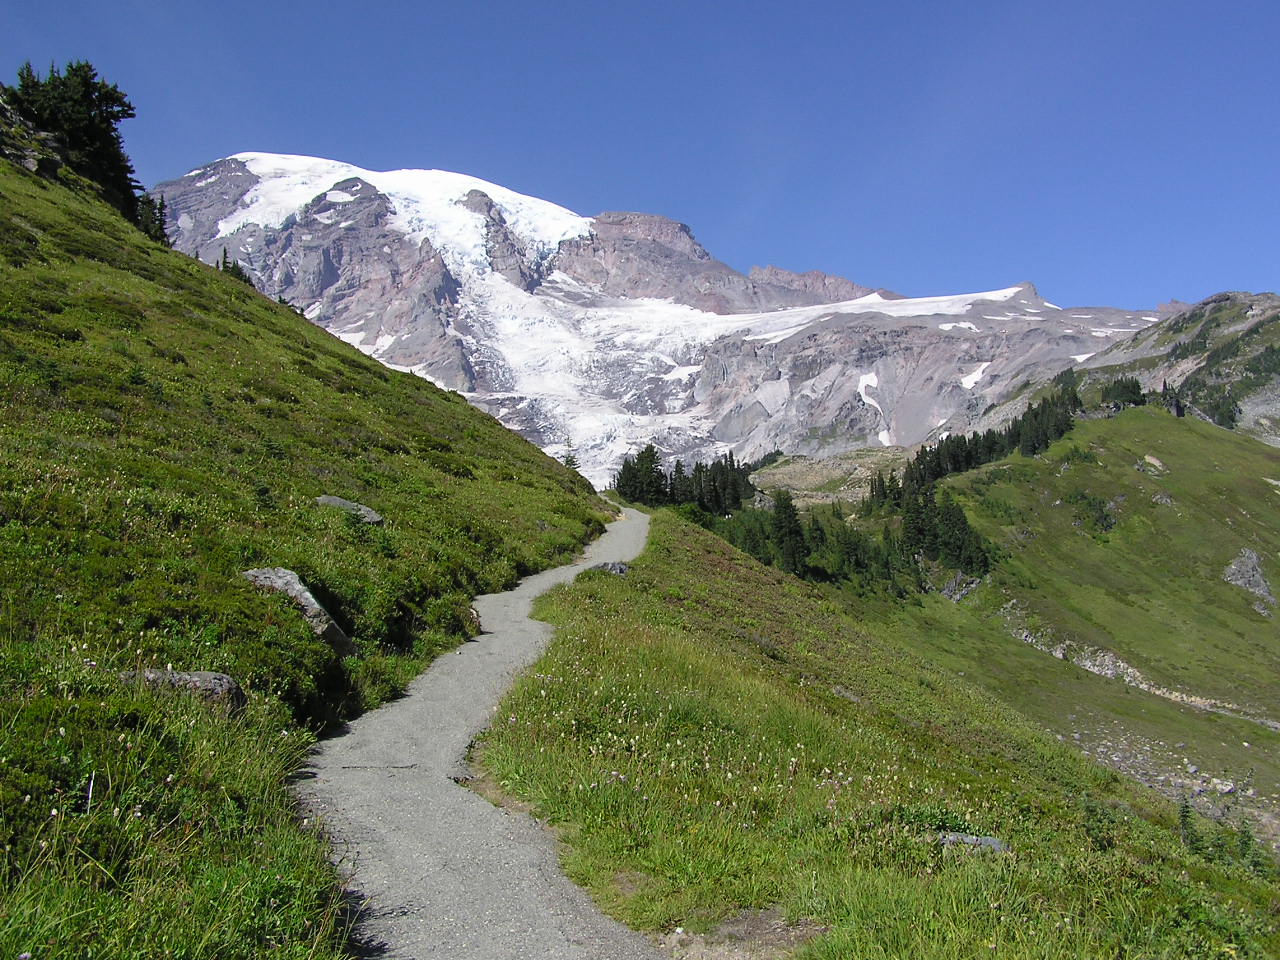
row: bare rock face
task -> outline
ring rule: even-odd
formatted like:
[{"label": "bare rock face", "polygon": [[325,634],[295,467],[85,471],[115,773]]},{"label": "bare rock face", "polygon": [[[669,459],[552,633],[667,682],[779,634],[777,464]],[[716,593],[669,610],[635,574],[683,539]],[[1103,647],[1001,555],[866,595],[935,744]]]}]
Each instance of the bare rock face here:
[{"label": "bare rock face", "polygon": [[[811,297],[813,303],[832,303],[856,299],[877,291],[852,282],[844,278],[831,275],[815,270],[797,273],[770,265],[765,267],[753,266],[747,275],[750,280],[761,286],[796,290]],[[900,296],[881,289],[880,294],[889,299],[896,299]]]},{"label": "bare rock face", "polygon": [[370,525],[379,526],[383,525],[384,521],[383,517],[371,508],[365,505],[339,497],[330,495],[323,495],[316,498],[316,504],[320,506],[327,506],[340,509],[357,518],[362,522]]},{"label": "bare rock face", "polygon": [[479,190],[470,190],[462,204],[465,208],[481,215],[485,223],[486,252],[493,270],[521,289],[531,293],[542,280],[542,265],[536,256],[531,254],[510,230],[503,214],[488,195]]},{"label": "bare rock face", "polygon": [[260,181],[240,159],[225,159],[156,188],[166,199],[177,247],[207,262],[218,261],[224,248],[245,267],[263,292],[304,308],[308,319],[350,341],[384,338],[394,339],[394,348],[379,358],[391,364],[415,368],[442,385],[461,390],[474,390],[478,383],[461,341],[447,331],[459,300],[460,286],[437,249],[426,239],[417,244],[387,222],[392,208],[387,198],[361,178],[346,178],[328,184],[277,227],[248,223],[225,236],[219,225]]},{"label": "bare rock face", "polygon": [[718,315],[757,312],[851,299],[871,293],[871,289],[814,271],[800,275],[774,267],[753,269],[747,277],[714,258],[700,245],[687,225],[661,216],[631,212],[604,212],[594,218],[591,236],[562,243],[553,263],[555,269],[612,297],[667,299]]},{"label": "bare rock face", "polygon": [[257,587],[286,594],[298,606],[316,636],[328,643],[339,656],[354,655],[357,651],[355,645],[322,606],[318,602],[294,571],[284,568],[253,568],[243,572],[243,576]]}]

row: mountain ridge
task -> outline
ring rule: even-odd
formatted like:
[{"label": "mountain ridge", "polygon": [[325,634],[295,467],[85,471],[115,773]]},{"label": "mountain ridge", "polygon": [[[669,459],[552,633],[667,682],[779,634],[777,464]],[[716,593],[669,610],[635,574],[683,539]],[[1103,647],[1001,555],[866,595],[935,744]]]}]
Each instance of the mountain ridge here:
[{"label": "mountain ridge", "polygon": [[652,440],[669,456],[700,460],[729,450],[749,458],[779,447],[798,453],[838,452],[859,446],[917,443],[977,425],[986,409],[1096,352],[1104,341],[1127,338],[1164,314],[1100,308],[1059,308],[1026,283],[985,294],[910,298],[821,273],[757,267],[745,275],[713,258],[686,224],[652,214],[609,211],[590,218],[470,177],[438,171],[373,172],[331,160],[245,152],[207,165],[155,188],[168,201],[176,248],[210,261],[228,248],[268,295],[294,302],[314,322],[392,367],[411,371],[457,391],[554,455],[573,445],[586,476],[605,484],[623,455]]}]

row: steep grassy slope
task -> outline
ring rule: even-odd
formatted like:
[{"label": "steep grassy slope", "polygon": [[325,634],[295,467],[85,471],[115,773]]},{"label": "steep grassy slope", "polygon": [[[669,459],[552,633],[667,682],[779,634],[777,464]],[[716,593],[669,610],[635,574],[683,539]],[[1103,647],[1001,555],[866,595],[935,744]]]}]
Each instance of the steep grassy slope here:
[{"label": "steep grassy slope", "polygon": [[[569,845],[565,866],[616,914],[643,928],[700,932],[744,908],[778,904],[789,919],[807,918],[827,930],[800,953],[800,957],[1261,957],[1280,951],[1274,911],[1280,897],[1275,870],[1246,839],[1185,816],[1181,832],[1174,805],[1087,760],[972,686],[869,630],[834,599],[753,560],[666,512],[656,515],[648,549],[625,577],[591,573],[543,598],[538,612],[560,628],[548,655],[516,686],[486,739],[482,761],[503,786],[561,825]],[[1013,852],[993,853],[939,842],[944,831],[999,837]]]},{"label": "steep grassy slope", "polygon": [[[433,654],[467,635],[469,598],[565,557],[600,527],[606,510],[584,481],[452,394],[380,366],[240,283],[147,241],[80,186],[40,179],[0,160],[0,733],[1,953],[53,956],[199,956],[326,955],[334,950],[334,884],[319,842],[297,828],[282,782],[308,740],[302,728],[339,718],[390,695]],[[235,719],[121,681],[125,669],[166,667],[227,672],[254,693],[245,714]],[[252,588],[240,571],[262,565],[294,568],[355,641],[359,655],[343,658],[316,637],[288,600]],[[313,501],[326,493],[369,504],[387,519],[378,529]]]}]

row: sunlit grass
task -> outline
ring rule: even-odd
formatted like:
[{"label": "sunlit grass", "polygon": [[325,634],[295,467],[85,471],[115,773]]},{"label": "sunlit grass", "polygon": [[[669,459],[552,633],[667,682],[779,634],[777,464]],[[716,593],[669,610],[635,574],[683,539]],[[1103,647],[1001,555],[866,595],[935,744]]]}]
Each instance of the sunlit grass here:
[{"label": "sunlit grass", "polygon": [[[0,955],[44,957],[331,957],[343,953],[336,878],[321,840],[302,828],[284,785],[315,728],[394,697],[425,663],[472,632],[469,599],[571,556],[601,526],[607,510],[584,481],[454,395],[375,363],[293,313],[197,262],[151,243],[99,202],[0,162],[0,839]],[[135,688],[123,672],[166,667],[227,672],[250,692],[244,716]],[[239,574],[258,565],[293,568],[353,639],[360,655],[343,658],[316,638],[289,600],[257,590]],[[324,493],[366,503],[387,519],[376,529],[314,501]]]},{"label": "sunlit grass", "polygon": [[[802,954],[807,957],[929,957],[1264,956],[1280,947],[1271,910],[1280,891],[1270,862],[1247,839],[1209,825],[1211,855],[1192,854],[1178,839],[1174,808],[1047,737],[992,699],[865,630],[833,601],[744,557],[704,532],[659,513],[647,552],[624,578],[592,573],[544,598],[537,612],[560,628],[550,651],[505,701],[484,744],[483,761],[502,784],[565,830],[565,867],[613,913],[644,929],[706,929],[740,908],[780,904],[788,917],[809,917],[830,929]],[[942,831],[998,836],[1013,852],[999,855],[939,843]]]}]

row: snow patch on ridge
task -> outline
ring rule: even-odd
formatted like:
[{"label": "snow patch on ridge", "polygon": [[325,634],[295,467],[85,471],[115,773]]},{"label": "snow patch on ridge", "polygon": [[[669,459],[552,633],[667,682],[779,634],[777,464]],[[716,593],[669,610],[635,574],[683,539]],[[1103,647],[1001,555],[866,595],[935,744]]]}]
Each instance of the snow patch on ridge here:
[{"label": "snow patch on ridge", "polygon": [[883,410],[877,401],[870,397],[867,392],[868,387],[878,387],[878,376],[873,372],[860,375],[858,386],[858,392],[864,403],[874,407],[883,415]]},{"label": "snow patch on ridge", "polygon": [[991,360],[980,364],[977,369],[961,378],[960,382],[962,387],[966,390],[971,390],[983,377],[987,368],[992,364]]}]

